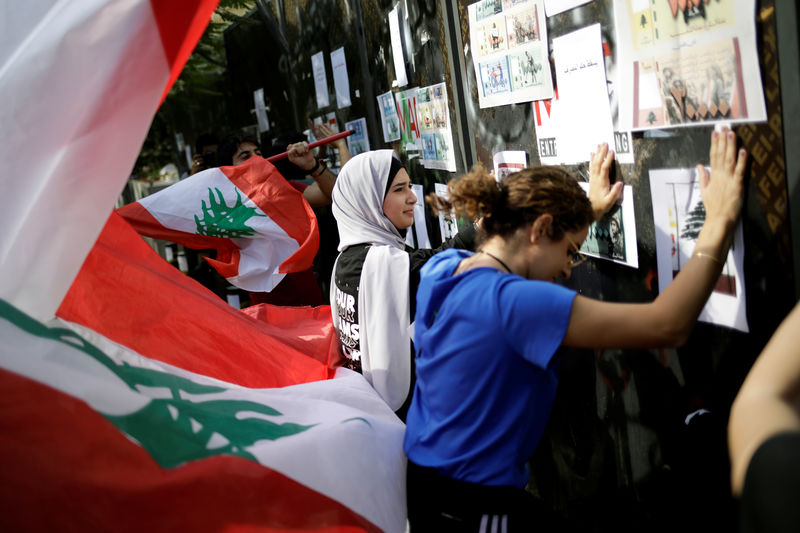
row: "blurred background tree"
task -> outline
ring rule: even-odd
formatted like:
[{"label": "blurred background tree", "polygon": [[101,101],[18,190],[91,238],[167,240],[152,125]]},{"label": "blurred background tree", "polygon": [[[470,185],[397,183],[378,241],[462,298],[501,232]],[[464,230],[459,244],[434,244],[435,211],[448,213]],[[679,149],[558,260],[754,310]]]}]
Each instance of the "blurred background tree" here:
[{"label": "blurred background tree", "polygon": [[154,118],[135,165],[132,175],[136,177],[156,178],[163,166],[173,162],[182,172],[188,168],[185,154],[179,149],[176,135],[180,134],[187,145],[193,146],[195,138],[203,133],[214,133],[220,136],[231,129],[227,119],[226,103],[231,91],[226,73],[227,65],[223,33],[232,23],[245,24],[250,22],[243,16],[255,6],[255,0],[220,0],[217,10],[186,64],[180,76],[171,89]]}]

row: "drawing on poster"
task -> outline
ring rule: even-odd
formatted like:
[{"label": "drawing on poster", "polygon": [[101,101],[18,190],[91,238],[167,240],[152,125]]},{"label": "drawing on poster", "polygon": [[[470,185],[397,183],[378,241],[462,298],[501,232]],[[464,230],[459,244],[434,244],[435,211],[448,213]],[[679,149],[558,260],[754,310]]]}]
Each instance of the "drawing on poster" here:
[{"label": "drawing on poster", "polygon": [[422,163],[425,168],[434,168],[455,172],[456,168],[455,161],[455,156],[452,150],[452,134],[448,117],[448,103],[445,83],[440,83],[436,85],[420,88],[417,92],[417,111],[421,128],[421,141],[423,153]]},{"label": "drawing on poster", "polygon": [[512,14],[506,17],[506,24],[508,47],[513,48],[530,42],[539,40],[539,23],[537,6],[533,5],[530,9]]},{"label": "drawing on poster", "polygon": [[755,0],[681,1],[674,0],[651,2],[637,0],[614,3],[618,48],[620,102],[627,102],[620,109],[620,127],[639,131],[656,128],[696,126],[714,123],[759,122],[767,119],[756,43],[755,17],[746,15],[755,11]]},{"label": "drawing on poster", "polygon": [[476,7],[476,19],[479,21],[497,14],[501,12],[503,8],[501,0],[481,0]]},{"label": "drawing on poster", "polygon": [[733,0],[718,0],[714,2],[702,1],[692,1],[663,0],[656,2],[643,2],[639,1],[625,2],[627,6],[633,43],[637,50],[653,46],[692,34],[708,34],[735,25],[735,6]]},{"label": "drawing on poster", "polygon": [[543,64],[538,54],[542,50],[527,50],[520,54],[509,55],[508,58],[511,76],[511,80],[513,89],[518,89],[541,85],[545,82],[541,72]]},{"label": "drawing on poster", "polygon": [[417,102],[418,88],[414,88],[399,92],[395,95],[397,106],[401,138],[401,152],[416,152],[422,149],[420,137],[421,133],[418,119]]},{"label": "drawing on poster", "polygon": [[477,57],[481,57],[499,51],[508,49],[508,40],[503,22],[494,21],[490,21],[478,27],[477,33],[478,39]]},{"label": "drawing on poster", "polygon": [[345,123],[345,128],[354,132],[346,138],[349,152],[353,156],[370,150],[369,140],[367,134],[366,118],[361,118],[356,120]]},{"label": "drawing on poster", "polygon": [[[706,215],[695,168],[681,169],[650,170],[650,181],[656,231],[659,290],[663,291],[666,287],[691,258]],[[699,320],[747,331],[743,270],[743,244],[742,227],[740,222],[734,235],[733,243],[725,261],[723,269]]]},{"label": "drawing on poster", "polygon": [[422,133],[423,153],[423,158],[426,160],[433,160],[437,159],[436,142],[435,137],[433,133]]},{"label": "drawing on poster", "polygon": [[553,83],[548,53],[547,27],[544,21],[543,0],[527,0],[523,1],[504,1],[500,7],[497,3],[478,2],[468,5],[471,50],[477,83],[480,108],[512,104],[550,98],[553,94]]},{"label": "drawing on poster", "polygon": [[479,65],[481,76],[482,87],[484,96],[488,96],[500,93],[508,92],[511,88],[510,82],[508,78],[507,56],[502,56],[501,58],[485,63]]},{"label": "drawing on poster", "polygon": [[391,91],[377,96],[384,138],[385,143],[400,139],[400,125],[393,93]]},{"label": "drawing on poster", "polygon": [[651,85],[654,76],[659,89],[660,101],[653,101],[648,108],[648,101],[640,102],[634,109],[634,125],[663,126],[729,119],[742,119],[747,117],[746,100],[739,97],[743,90],[742,67],[738,50],[738,40],[734,38],[726,43],[718,43],[697,48],[697,55],[688,56],[675,54],[659,57],[652,61],[634,62],[635,82],[646,87]]},{"label": "drawing on poster", "polygon": [[[584,254],[637,268],[638,263],[637,237],[633,201],[633,190],[631,185],[624,185],[621,203],[615,206],[599,220],[591,224],[581,249]],[[588,195],[589,182],[578,182]]]},{"label": "drawing on poster", "polygon": [[528,2],[528,0],[503,0],[502,2],[502,6],[503,10],[507,10],[509,9]]}]

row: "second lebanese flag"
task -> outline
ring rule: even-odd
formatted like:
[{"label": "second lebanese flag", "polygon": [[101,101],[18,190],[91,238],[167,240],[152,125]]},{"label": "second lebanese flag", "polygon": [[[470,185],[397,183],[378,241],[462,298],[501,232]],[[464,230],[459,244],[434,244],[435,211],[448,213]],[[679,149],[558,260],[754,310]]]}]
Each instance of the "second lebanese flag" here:
[{"label": "second lebanese flag", "polygon": [[216,249],[218,258],[207,260],[219,273],[234,285],[244,290],[267,292],[273,289],[287,273],[303,271],[311,267],[319,245],[317,221],[313,211],[300,192],[290,185],[271,163],[259,157],[254,157],[241,165],[210,169],[194,175],[152,195],[117,210],[142,235],[178,243],[193,249]]}]

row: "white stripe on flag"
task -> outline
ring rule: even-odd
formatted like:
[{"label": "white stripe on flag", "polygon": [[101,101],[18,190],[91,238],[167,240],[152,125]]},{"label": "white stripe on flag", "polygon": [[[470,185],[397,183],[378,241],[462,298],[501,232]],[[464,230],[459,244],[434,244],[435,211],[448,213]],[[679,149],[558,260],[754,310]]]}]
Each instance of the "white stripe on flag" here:
[{"label": "white stripe on flag", "polygon": [[0,50],[0,118],[4,133],[0,154],[3,167],[0,205],[0,297],[28,313],[44,319],[51,318],[90,249],[130,173],[170,73],[162,43],[149,0],[28,1],[5,9]]}]

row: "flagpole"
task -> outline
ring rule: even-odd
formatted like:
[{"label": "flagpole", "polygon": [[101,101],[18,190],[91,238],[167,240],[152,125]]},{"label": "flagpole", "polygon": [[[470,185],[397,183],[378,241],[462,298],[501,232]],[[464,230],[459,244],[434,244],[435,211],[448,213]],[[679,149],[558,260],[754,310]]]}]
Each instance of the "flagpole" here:
[{"label": "flagpole", "polygon": [[[312,149],[319,146],[330,143],[337,140],[344,138],[354,133],[354,130],[347,130],[319,140],[313,142],[308,145],[309,149]],[[283,152],[266,158],[268,162],[274,163],[274,162],[285,158],[288,156],[288,152]]]}]

